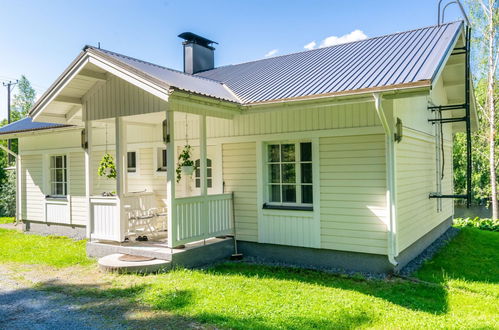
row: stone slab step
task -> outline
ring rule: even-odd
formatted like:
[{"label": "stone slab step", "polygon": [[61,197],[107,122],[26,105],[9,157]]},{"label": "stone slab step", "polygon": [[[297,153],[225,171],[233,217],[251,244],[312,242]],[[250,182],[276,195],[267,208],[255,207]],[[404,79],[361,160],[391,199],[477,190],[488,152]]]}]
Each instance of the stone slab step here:
[{"label": "stone slab step", "polygon": [[119,259],[125,255],[120,253],[114,253],[101,258],[98,261],[99,268],[103,271],[107,272],[126,273],[149,273],[161,271],[168,271],[171,267],[171,261],[168,260],[156,259],[144,261],[123,261]]}]

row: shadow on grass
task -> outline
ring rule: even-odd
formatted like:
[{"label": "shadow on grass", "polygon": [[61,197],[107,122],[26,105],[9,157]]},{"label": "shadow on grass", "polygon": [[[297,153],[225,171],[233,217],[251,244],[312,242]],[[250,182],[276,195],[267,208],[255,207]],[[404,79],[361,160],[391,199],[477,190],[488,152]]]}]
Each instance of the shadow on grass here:
[{"label": "shadow on grass", "polygon": [[367,295],[377,297],[411,310],[420,311],[436,314],[445,314],[448,310],[447,289],[444,285],[436,284],[415,283],[403,280],[367,280],[360,278],[355,278],[330,274],[318,271],[295,268],[287,268],[241,263],[226,263],[214,267],[207,270],[207,272],[217,275],[225,276],[230,275],[241,275],[246,277],[265,278],[269,278],[288,281],[293,281],[326,287],[358,292]]},{"label": "shadow on grass", "polygon": [[[262,317],[247,317],[239,316],[236,312],[229,316],[225,313],[201,313],[191,317],[175,314],[176,310],[193,303],[193,292],[189,290],[175,290],[163,295],[159,303],[154,305],[158,311],[133,302],[139,296],[149,289],[149,285],[138,285],[123,289],[112,288],[103,290],[91,285],[77,285],[63,284],[58,281],[49,281],[38,284],[37,288],[25,288],[4,293],[0,293],[0,323],[7,328],[22,328],[36,320],[37,327],[46,328],[128,328],[139,329],[150,328],[173,329],[211,327],[213,326],[246,329],[274,329],[276,324]],[[297,324],[306,325],[306,328],[354,329],[371,322],[372,318],[363,311],[341,311],[331,318],[291,317],[281,322],[279,327],[291,329],[297,328]],[[23,311],[22,316],[11,318],[12,308]]]}]

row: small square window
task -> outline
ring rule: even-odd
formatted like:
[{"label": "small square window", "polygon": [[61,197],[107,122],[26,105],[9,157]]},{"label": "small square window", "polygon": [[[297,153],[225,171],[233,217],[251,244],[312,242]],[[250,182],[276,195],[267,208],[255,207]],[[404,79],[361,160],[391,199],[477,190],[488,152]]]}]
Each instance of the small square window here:
[{"label": "small square window", "polygon": [[158,149],[157,152],[157,165],[156,163],[157,172],[166,172],[167,170],[167,154],[166,149]]}]

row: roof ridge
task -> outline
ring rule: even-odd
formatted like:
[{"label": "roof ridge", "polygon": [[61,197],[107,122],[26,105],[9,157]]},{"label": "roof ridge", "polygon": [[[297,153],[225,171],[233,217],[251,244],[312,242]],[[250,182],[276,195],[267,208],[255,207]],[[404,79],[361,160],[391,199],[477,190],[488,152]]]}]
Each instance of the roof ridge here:
[{"label": "roof ridge", "polygon": [[312,52],[317,51],[324,49],[329,49],[335,47],[356,43],[364,42],[377,39],[386,37],[391,36],[423,30],[440,26],[447,26],[459,22],[464,22],[462,19],[442,24],[437,24],[429,26],[417,28],[409,30],[392,33],[385,34],[364,39],[337,44],[331,46],[315,48],[314,49],[306,50],[275,56],[253,60],[251,61],[225,65],[217,67],[213,69],[200,72],[195,74],[197,76],[204,73],[211,72],[215,70],[228,67],[241,65],[253,63],[263,61],[272,60],[277,58],[281,58],[294,55]]},{"label": "roof ridge", "polygon": [[198,78],[206,80],[220,84],[222,84],[222,82],[209,78],[186,73],[185,72],[174,69],[157,64],[126,55],[105,49],[99,48],[94,47],[94,46],[87,45],[83,48],[85,49],[90,48],[94,50],[105,52],[113,54],[117,56],[125,58],[145,64],[153,66],[159,68],[167,70],[187,76]]}]

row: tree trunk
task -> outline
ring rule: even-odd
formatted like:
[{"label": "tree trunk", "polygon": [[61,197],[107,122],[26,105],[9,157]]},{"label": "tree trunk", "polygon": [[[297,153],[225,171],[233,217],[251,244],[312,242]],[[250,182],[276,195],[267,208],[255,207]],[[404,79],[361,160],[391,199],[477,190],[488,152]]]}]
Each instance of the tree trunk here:
[{"label": "tree trunk", "polygon": [[498,219],[498,206],[497,193],[496,170],[495,166],[496,160],[495,150],[496,130],[495,124],[496,124],[495,104],[494,95],[495,80],[494,69],[495,65],[494,60],[494,42],[495,38],[494,15],[494,1],[489,1],[489,11],[487,32],[488,36],[488,56],[487,71],[488,75],[486,105],[488,109],[489,117],[489,169],[490,173],[491,195],[492,217],[494,219]]}]

